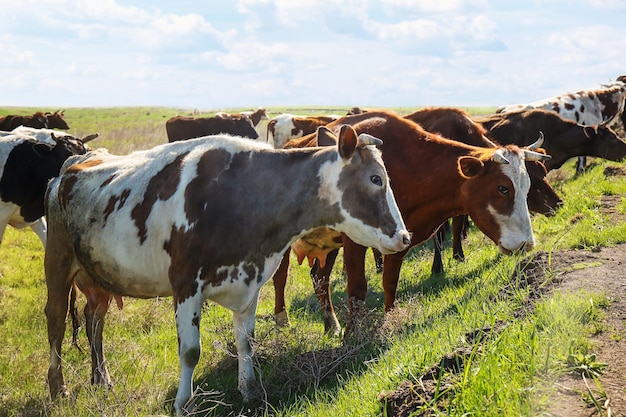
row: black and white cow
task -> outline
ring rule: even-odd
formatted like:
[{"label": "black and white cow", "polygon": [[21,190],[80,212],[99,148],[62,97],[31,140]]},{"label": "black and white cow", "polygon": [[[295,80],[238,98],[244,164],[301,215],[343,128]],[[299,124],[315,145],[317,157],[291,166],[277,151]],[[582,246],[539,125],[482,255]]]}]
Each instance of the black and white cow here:
[{"label": "black and white cow", "polygon": [[[259,288],[274,274],[287,248],[300,237],[319,227],[328,226],[344,233],[363,245],[373,246],[388,254],[405,249],[410,240],[394,198],[380,151],[371,145],[382,141],[367,134],[358,136],[352,127],[345,126],[337,138],[327,130],[322,131],[320,140],[339,142],[335,146],[293,150],[274,150],[268,144],[220,135],[167,144],[125,156],[115,156],[101,150],[67,160],[60,175],[48,186],[47,213],[49,224],[48,245],[44,261],[48,293],[46,311],[51,357],[48,379],[51,396],[68,393],[62,373],[61,349],[70,290],[75,283],[87,296],[87,326],[92,354],[92,382],[107,385],[111,382],[102,350],[102,334],[104,317],[112,297],[128,296],[142,298],[173,295],[178,336],[181,375],[174,405],[177,412],[181,412],[192,394],[192,375],[200,356],[199,327],[202,303],[208,298],[233,311],[239,366],[238,387],[247,402],[258,394],[253,368],[250,341],[253,334]],[[276,172],[281,172],[286,181],[276,181]]]},{"label": "black and white cow", "polygon": [[[508,105],[499,107],[496,113],[509,113],[521,110],[538,109],[550,110],[557,113],[563,118],[587,126],[594,126],[605,124],[611,126],[620,120],[624,120],[626,95],[626,80],[625,76],[619,76],[617,80],[600,88],[567,93],[539,100],[526,104]],[[578,160],[577,173],[583,172],[585,164],[585,155],[581,155]]]},{"label": "black and white cow", "polygon": [[50,179],[56,176],[65,160],[72,155],[83,154],[87,151],[86,140],[82,140],[61,132],[45,129],[35,129],[21,126],[10,132],[1,132],[0,137],[0,243],[7,225],[20,229],[29,226],[38,236],[45,248],[46,242],[46,222],[44,218],[44,196],[47,184]]}]

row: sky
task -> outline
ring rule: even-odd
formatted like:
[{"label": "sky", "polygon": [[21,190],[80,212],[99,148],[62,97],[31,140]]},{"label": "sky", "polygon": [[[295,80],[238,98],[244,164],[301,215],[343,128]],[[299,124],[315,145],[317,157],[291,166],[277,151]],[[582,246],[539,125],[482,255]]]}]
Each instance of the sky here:
[{"label": "sky", "polygon": [[348,106],[377,107],[450,106],[492,106],[528,102],[566,92],[598,87],[626,73],[626,0],[499,0],[191,0],[0,0],[0,76],[3,81],[0,93],[0,106],[62,107],[161,106],[208,110],[281,106]]}]

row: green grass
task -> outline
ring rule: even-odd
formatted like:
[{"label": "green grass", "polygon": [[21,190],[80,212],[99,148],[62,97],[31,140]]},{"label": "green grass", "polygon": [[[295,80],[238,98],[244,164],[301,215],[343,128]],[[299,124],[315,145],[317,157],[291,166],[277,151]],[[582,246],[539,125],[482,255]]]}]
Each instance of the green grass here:
[{"label": "green grass", "polygon": [[[450,250],[444,252],[445,275],[431,276],[432,251],[428,244],[415,249],[403,264],[398,292],[398,309],[386,316],[382,314],[383,296],[381,280],[369,255],[366,269],[370,287],[366,303],[369,311],[364,334],[349,345],[323,335],[321,315],[309,276],[309,268],[293,261],[286,294],[292,327],[278,331],[273,324],[273,287],[271,281],[262,288],[257,316],[258,367],[268,402],[251,408],[241,403],[238,387],[231,312],[210,302],[205,305],[201,324],[202,354],[194,376],[198,391],[198,415],[339,416],[383,416],[379,394],[396,389],[402,380],[413,380],[448,353],[463,345],[474,351],[462,373],[450,376],[453,383],[444,402],[424,406],[436,415],[527,416],[539,414],[549,405],[555,379],[567,369],[569,356],[592,363],[593,346],[587,339],[596,329],[604,307],[601,294],[560,294],[540,300],[534,312],[518,320],[513,315],[529,294],[522,285],[503,296],[501,289],[509,284],[522,255],[500,256],[490,240],[473,227],[465,244],[467,259],[463,264],[452,260]],[[69,325],[63,347],[65,377],[73,394],[72,398],[50,402],[47,389],[48,348],[44,308],[46,298],[43,268],[43,249],[35,233],[8,228],[0,252],[0,416],[139,416],[170,413],[178,382],[178,361],[172,299],[141,300],[125,299],[122,312],[112,304],[104,331],[104,348],[115,387],[108,391],[90,385],[90,361],[84,330],[79,341],[82,351],[70,346]],[[533,216],[538,249],[550,252],[571,248],[586,249],[626,242],[626,225],[612,225],[607,215],[598,208],[601,197],[626,195],[626,180],[620,177],[604,178],[603,168],[614,163],[597,162],[586,174],[574,178],[572,166],[566,166],[554,182],[566,203],[555,217]],[[72,132],[80,136],[98,131],[101,135],[92,145],[108,147],[112,153],[124,153],[166,142],[164,124],[169,117],[189,110],[162,108],[110,108],[102,109],[66,109],[65,113]],[[342,325],[347,319],[346,285],[340,256],[331,278],[333,298]],[[467,340],[466,332],[505,321],[511,324],[481,344]],[[274,108],[269,113],[344,113],[345,108]],[[623,213],[626,207],[622,200],[617,209]],[[490,111],[486,109],[467,109],[474,113]],[[27,113],[38,109],[19,109]]]}]

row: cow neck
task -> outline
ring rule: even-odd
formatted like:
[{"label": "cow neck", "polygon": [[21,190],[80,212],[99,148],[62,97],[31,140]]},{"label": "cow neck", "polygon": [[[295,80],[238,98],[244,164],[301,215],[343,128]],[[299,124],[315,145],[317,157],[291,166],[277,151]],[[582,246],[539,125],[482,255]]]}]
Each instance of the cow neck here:
[{"label": "cow neck", "polygon": [[[470,155],[472,151],[479,148],[449,140],[430,140],[415,141],[403,144],[401,148],[394,150],[391,141],[387,141],[382,145],[383,159],[388,169],[392,188],[399,208],[409,231],[413,233],[413,241],[418,243],[427,240],[445,220],[466,212],[463,206],[461,196],[461,187],[465,180],[458,171],[458,157]],[[390,162],[384,155],[392,154],[404,156],[401,161]]]}]

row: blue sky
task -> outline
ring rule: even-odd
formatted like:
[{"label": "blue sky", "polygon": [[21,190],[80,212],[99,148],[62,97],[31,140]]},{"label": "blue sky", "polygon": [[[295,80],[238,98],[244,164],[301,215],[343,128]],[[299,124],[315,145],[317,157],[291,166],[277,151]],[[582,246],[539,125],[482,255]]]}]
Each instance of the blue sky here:
[{"label": "blue sky", "polygon": [[154,105],[206,109],[292,105],[326,105],[376,107],[441,105],[458,106],[491,106],[532,101],[563,92],[596,87],[626,73],[626,0],[534,0],[526,1],[450,0],[249,0],[220,1],[62,0],[0,0],[0,76],[3,81],[0,106],[85,107]]}]

